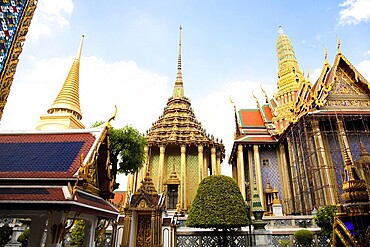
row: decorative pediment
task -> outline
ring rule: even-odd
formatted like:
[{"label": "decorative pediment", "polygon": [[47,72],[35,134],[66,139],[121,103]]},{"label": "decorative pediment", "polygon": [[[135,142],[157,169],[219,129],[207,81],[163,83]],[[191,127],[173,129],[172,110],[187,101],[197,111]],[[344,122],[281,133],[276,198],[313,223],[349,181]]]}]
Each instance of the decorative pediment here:
[{"label": "decorative pediment", "polygon": [[342,69],[338,68],[335,74],[335,77],[333,85],[330,94],[347,95],[367,95],[363,90],[356,85]]}]

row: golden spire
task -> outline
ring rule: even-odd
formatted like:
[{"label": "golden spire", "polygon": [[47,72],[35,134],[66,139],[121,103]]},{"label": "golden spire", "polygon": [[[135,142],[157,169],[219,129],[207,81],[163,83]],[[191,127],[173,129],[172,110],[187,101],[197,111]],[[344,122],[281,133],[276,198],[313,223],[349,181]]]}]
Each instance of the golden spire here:
[{"label": "golden spire", "polygon": [[84,36],[82,35],[78,51],[77,52],[76,57],[72,65],[68,75],[57,97],[52,105],[48,110],[48,114],[52,114],[58,111],[67,112],[71,112],[78,120],[82,120],[82,116],[80,108],[79,93],[79,73],[80,61]]},{"label": "golden spire", "polygon": [[337,53],[340,54],[341,53],[340,48],[340,44],[341,46],[340,42],[341,44],[339,35],[337,35]]},{"label": "golden spire", "polygon": [[180,26],[180,37],[179,42],[178,57],[177,74],[174,88],[173,93],[173,97],[181,98],[184,97],[184,93],[183,82],[181,66],[181,56],[182,38],[182,26]]}]

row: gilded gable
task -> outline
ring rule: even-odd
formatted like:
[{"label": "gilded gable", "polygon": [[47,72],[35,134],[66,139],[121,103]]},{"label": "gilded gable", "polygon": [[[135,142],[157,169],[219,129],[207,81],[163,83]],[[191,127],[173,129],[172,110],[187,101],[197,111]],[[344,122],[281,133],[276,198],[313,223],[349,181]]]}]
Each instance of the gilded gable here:
[{"label": "gilded gable", "polygon": [[331,83],[331,89],[328,93],[324,107],[352,108],[365,107],[370,107],[370,96],[367,91],[364,90],[364,87],[360,87],[357,77],[349,76],[355,72],[353,70],[344,68],[338,65],[335,69],[335,73]]}]

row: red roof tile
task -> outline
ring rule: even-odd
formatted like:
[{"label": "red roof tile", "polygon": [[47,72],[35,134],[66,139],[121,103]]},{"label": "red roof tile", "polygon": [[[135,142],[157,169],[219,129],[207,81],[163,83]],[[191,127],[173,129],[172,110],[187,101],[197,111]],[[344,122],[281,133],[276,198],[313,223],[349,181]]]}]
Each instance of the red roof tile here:
[{"label": "red roof tile", "polygon": [[264,122],[262,118],[261,114],[258,109],[254,109],[248,110],[242,109],[244,110],[239,110],[239,114],[241,121],[242,127],[248,126],[255,127],[257,126],[264,127]]}]

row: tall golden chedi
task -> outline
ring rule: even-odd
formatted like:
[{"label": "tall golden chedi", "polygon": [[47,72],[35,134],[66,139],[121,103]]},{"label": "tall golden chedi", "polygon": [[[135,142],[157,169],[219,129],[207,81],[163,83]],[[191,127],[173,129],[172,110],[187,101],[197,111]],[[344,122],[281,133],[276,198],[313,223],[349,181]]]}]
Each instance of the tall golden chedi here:
[{"label": "tall golden chedi", "polygon": [[79,48],[77,52],[76,57],[73,63],[66,79],[60,91],[53,104],[49,108],[46,115],[41,115],[40,120],[37,125],[36,129],[42,130],[55,129],[83,129],[86,127],[81,123],[82,115],[80,108],[79,91],[79,71],[82,48],[84,36],[82,35]]},{"label": "tall golden chedi", "polygon": [[25,39],[30,24],[37,5],[37,1],[31,0],[26,0],[22,1],[2,1],[1,6],[0,17],[2,25],[0,31],[0,121],[11,89],[14,76]]},{"label": "tall golden chedi", "polygon": [[143,180],[147,170],[153,179],[155,188],[159,193],[166,193],[166,208],[188,211],[195,196],[198,185],[202,179],[210,175],[220,174],[225,150],[222,141],[208,134],[201,124],[196,118],[189,99],[185,96],[184,92],[181,63],[181,47],[182,43],[180,26],[180,38],[178,54],[178,61],[177,74],[172,96],[168,100],[163,113],[147,132],[146,136],[148,143],[146,149],[147,156],[146,161],[141,171],[130,177],[128,189],[129,192],[135,192],[140,186],[141,181]]},{"label": "tall golden chedi", "polygon": [[306,79],[304,77],[302,72],[299,68],[298,62],[296,58],[293,46],[289,38],[283,31],[282,27],[280,25],[279,30],[279,35],[277,41],[276,50],[278,58],[278,73],[277,92],[274,98],[277,104],[275,111],[275,115],[272,120],[274,123],[278,134],[281,134],[290,122],[295,122],[293,111],[295,104],[298,97],[298,92],[302,84],[306,83]]}]

